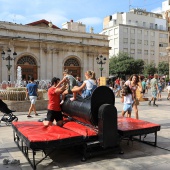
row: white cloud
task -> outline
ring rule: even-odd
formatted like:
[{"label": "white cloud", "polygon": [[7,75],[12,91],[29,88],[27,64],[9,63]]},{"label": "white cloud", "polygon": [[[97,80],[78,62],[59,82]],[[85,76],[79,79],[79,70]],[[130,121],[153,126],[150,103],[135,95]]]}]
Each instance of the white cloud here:
[{"label": "white cloud", "polygon": [[85,18],[79,19],[77,20],[83,23],[83,24],[90,25],[97,25],[102,23],[103,22],[101,18],[95,17],[88,17],[90,18]]},{"label": "white cloud", "polygon": [[161,13],[162,12],[162,8],[160,7],[154,9],[150,12],[157,13]]}]

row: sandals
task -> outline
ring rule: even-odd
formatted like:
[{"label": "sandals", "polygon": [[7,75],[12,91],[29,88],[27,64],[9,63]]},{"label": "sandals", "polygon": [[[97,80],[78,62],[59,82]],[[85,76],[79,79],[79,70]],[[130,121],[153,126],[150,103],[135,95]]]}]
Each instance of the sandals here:
[{"label": "sandals", "polygon": [[35,116],[38,116],[38,113],[36,113]]},{"label": "sandals", "polygon": [[27,117],[31,117],[33,116],[27,115]]}]

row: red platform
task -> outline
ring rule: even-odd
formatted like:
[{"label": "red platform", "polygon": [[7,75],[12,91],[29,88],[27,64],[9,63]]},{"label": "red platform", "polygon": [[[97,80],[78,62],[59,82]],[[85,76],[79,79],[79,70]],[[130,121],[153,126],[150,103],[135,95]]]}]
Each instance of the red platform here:
[{"label": "red platform", "polygon": [[153,142],[147,142],[154,145],[155,147],[157,144],[157,131],[160,131],[161,126],[158,124],[153,123],[146,121],[136,119],[132,118],[118,117],[118,132],[122,139],[127,137],[129,138],[135,136],[140,136],[140,142],[141,140],[141,135],[145,135],[146,136],[147,134],[154,133],[155,137],[155,141]]},{"label": "red platform", "polygon": [[[26,121],[22,122],[12,122],[12,126],[14,134],[14,140],[17,144],[28,160],[34,169],[36,169],[36,165],[45,159],[51,152],[47,154],[45,151],[47,149],[52,149],[53,152],[55,148],[68,147],[75,145],[83,145],[89,142],[98,142],[98,130],[95,128],[86,126],[73,121],[65,123],[63,127],[55,126],[44,127],[43,122],[31,122]],[[139,135],[141,140],[141,135],[146,135],[150,133],[154,133],[155,137],[154,146],[157,142],[157,133],[160,129],[160,125],[145,121],[131,118],[118,117],[118,132],[121,139],[128,138]],[[36,164],[34,156],[37,150],[42,150],[46,155]],[[32,162],[29,157],[28,150],[31,149],[33,154],[33,158]]]}]

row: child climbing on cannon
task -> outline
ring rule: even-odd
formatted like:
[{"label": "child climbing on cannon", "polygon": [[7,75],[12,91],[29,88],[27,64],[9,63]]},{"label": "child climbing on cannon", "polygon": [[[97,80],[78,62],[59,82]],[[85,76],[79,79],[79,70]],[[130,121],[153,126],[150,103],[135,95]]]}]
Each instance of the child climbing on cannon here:
[{"label": "child climbing on cannon", "polygon": [[81,98],[86,98],[91,96],[92,92],[94,91],[97,86],[96,83],[95,72],[93,71],[86,71],[85,73],[85,77],[86,79],[80,87],[78,86],[74,86],[72,90],[73,94],[73,97],[69,99],[72,101],[76,100],[77,94],[81,95],[83,97]]},{"label": "child climbing on cannon", "polygon": [[64,78],[68,80],[67,88],[65,90],[62,94],[62,99],[60,103],[62,105],[64,102],[65,96],[68,94],[72,94],[72,91],[70,91],[74,88],[73,87],[77,85],[77,81],[76,80],[71,74],[68,70],[65,70],[63,73]]}]

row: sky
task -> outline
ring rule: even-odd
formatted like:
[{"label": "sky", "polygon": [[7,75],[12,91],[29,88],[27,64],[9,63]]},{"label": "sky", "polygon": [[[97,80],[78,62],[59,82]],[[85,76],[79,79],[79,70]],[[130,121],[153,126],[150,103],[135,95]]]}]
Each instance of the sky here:
[{"label": "sky", "polygon": [[103,25],[103,19],[107,16],[111,15],[118,12],[128,12],[130,8],[140,8],[145,9],[150,12],[156,12],[160,11],[162,6],[162,2],[167,0],[0,0],[0,5],[1,9],[0,16],[0,21],[4,21],[11,22],[19,24],[26,24],[37,21],[43,19],[50,21],[55,25],[62,29],[62,24],[71,20],[75,22],[81,22],[86,25],[86,31],[89,32],[91,27],[95,28],[94,29],[94,33],[98,33],[102,31]]}]

